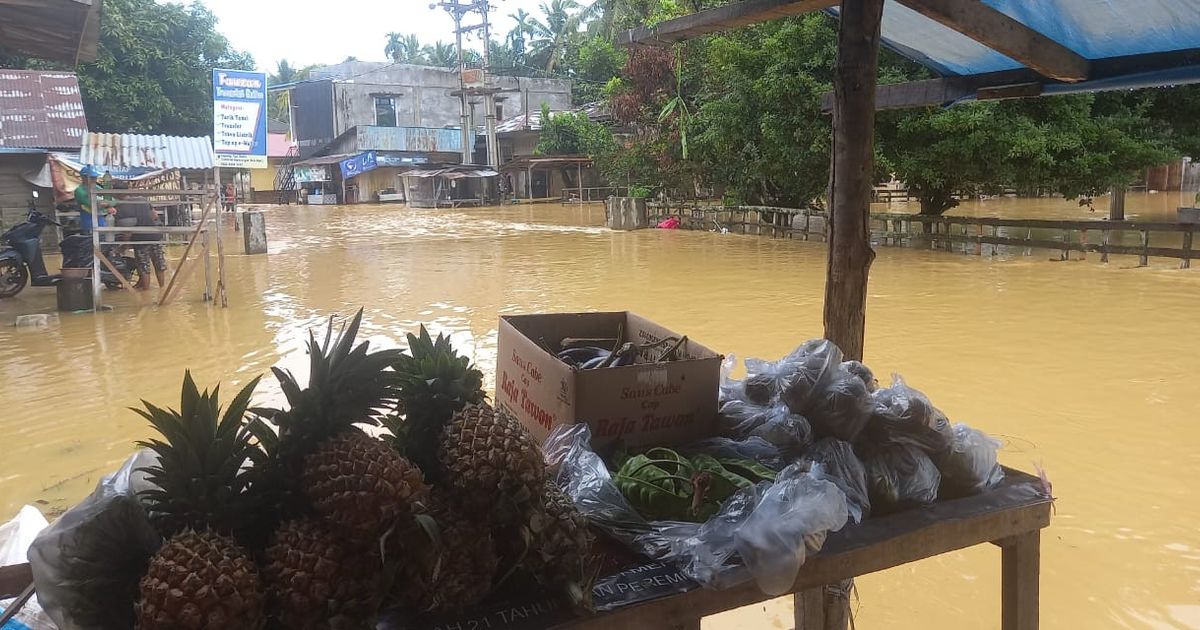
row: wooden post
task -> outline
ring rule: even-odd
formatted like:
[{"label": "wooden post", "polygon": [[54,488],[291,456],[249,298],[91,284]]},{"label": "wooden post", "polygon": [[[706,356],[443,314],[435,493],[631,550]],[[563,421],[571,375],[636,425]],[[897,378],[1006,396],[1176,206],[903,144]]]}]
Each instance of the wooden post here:
[{"label": "wooden post", "polygon": [[825,337],[839,346],[847,359],[859,360],[863,358],[867,288],[869,270],[875,255],[870,245],[869,218],[873,163],[876,78],[883,0],[844,0],[841,4],[837,59],[834,76],[833,153],[828,259],[824,312]]},{"label": "wooden post", "polygon": [[1149,230],[1141,230],[1141,240],[1142,252],[1139,261],[1139,266],[1148,266]]},{"label": "wooden post", "polygon": [[1126,188],[1123,186],[1113,186],[1110,190],[1110,200],[1109,219],[1115,221],[1121,221],[1125,220],[1125,208]]},{"label": "wooden post", "polygon": [[1087,260],[1087,249],[1089,244],[1088,233],[1087,229],[1080,230],[1081,247],[1080,260]]},{"label": "wooden post", "polygon": [[[89,185],[89,198],[91,205],[91,229],[93,252],[100,252],[100,234],[96,229],[99,225],[99,213],[100,205],[96,193],[97,189],[94,177]],[[101,310],[102,283],[101,278],[101,264],[99,258],[93,255],[92,281],[93,303],[93,311],[97,312]]]},{"label": "wooden post", "polygon": [[[204,270],[205,286],[205,290],[203,298],[206,302],[213,299],[212,280],[210,257],[210,241],[209,232],[205,230],[202,243],[202,253]],[[218,216],[218,224],[219,222],[219,214]]]},{"label": "wooden post", "polygon": [[1002,630],[1037,630],[1039,625],[1040,529],[1011,538],[998,541],[1002,549]]},{"label": "wooden post", "polygon": [[[225,284],[225,266],[223,242],[222,236],[223,212],[219,212],[217,224],[215,230],[215,236],[217,247],[217,288],[215,297],[223,307],[227,307],[228,303]],[[220,167],[214,168],[215,193],[219,199],[221,191],[221,176]],[[235,211],[232,216],[236,226],[237,216]]]},{"label": "wooden post", "polygon": [[1109,250],[1110,234],[1109,230],[1102,230],[1101,257],[1101,263],[1109,263]]},{"label": "wooden post", "polygon": [[1064,228],[1061,242],[1063,245],[1060,254],[1060,261],[1069,261],[1069,247],[1071,231]]},{"label": "wooden post", "polygon": [[1190,262],[1194,230],[1190,230],[1185,232],[1183,238],[1183,258],[1180,264],[1180,269],[1185,269],[1190,268]]}]

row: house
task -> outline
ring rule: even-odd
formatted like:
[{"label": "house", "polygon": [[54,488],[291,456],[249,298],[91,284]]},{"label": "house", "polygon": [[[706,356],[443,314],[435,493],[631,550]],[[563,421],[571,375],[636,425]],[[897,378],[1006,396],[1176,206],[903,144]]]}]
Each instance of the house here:
[{"label": "house", "polygon": [[[534,111],[524,112],[503,121],[496,126],[500,155],[501,172],[511,180],[514,193],[518,198],[599,201],[607,197],[610,190],[586,155],[538,155],[537,150],[542,128],[542,113],[540,109]],[[550,115],[566,113],[586,113],[591,121],[607,123],[611,121],[611,115],[603,105],[595,103],[573,109],[551,110]]]},{"label": "house", "polygon": [[[53,152],[78,154],[87,125],[77,77],[68,72],[0,69],[0,225],[7,226],[23,220],[33,191],[39,189],[32,183],[46,165],[48,155]],[[41,190],[37,206],[49,215],[53,209],[53,197],[48,188]]]},{"label": "house", "polygon": [[297,157],[297,148],[287,124],[273,119],[268,119],[267,153],[268,163],[266,168],[249,170],[249,190],[244,197],[248,203],[278,203],[294,201],[294,180],[289,179],[290,171],[286,168]]},{"label": "house", "polygon": [[[333,196],[340,202],[372,201],[393,196],[401,185],[397,175],[421,163],[463,164],[464,147],[474,163],[483,163],[481,129],[487,120],[482,98],[471,98],[465,135],[459,95],[462,84],[458,70],[403,64],[353,61],[312,70],[309,80],[275,89],[290,89],[295,138],[300,159],[296,164],[297,181],[310,192],[319,191],[324,199]],[[518,112],[540,111],[543,102],[556,111],[571,107],[571,81],[521,77],[489,76],[487,85],[497,91],[496,119]]]}]

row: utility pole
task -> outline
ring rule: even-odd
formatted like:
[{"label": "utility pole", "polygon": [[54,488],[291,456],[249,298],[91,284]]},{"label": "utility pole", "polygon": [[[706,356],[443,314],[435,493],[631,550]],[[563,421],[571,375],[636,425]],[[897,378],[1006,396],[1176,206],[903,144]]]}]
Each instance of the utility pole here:
[{"label": "utility pole", "polygon": [[[499,168],[499,153],[496,135],[496,117],[495,94],[498,90],[487,87],[487,75],[490,68],[490,34],[489,13],[491,9],[490,0],[444,0],[430,5],[430,8],[441,7],[451,14],[455,22],[455,30],[458,65],[460,106],[462,122],[463,164],[472,164],[471,122],[469,98],[474,95],[484,95],[485,123],[488,165],[494,168]],[[483,42],[483,71],[484,83],[479,87],[467,87],[464,81],[466,67],[463,43],[463,34],[476,30],[482,30]],[[480,13],[482,20],[481,24],[463,27],[463,17],[472,12]]]},{"label": "utility pole", "polygon": [[463,33],[462,22],[463,16],[471,9],[470,5],[460,3],[456,0],[430,4],[430,10],[440,6],[450,13],[455,23],[457,71],[459,86],[458,94],[460,101],[460,137],[462,152],[462,164],[471,164],[473,149],[471,142],[470,118],[468,108],[468,98],[463,81],[463,72],[465,68],[465,61],[463,45]]}]

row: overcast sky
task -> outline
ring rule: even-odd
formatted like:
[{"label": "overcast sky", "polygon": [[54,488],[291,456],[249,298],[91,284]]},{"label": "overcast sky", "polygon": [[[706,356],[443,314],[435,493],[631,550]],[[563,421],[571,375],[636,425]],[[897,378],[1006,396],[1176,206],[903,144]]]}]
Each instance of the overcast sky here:
[{"label": "overcast sky", "polygon": [[[440,40],[449,43],[454,41],[452,19],[443,9],[429,9],[430,0],[339,0],[335,2],[310,0],[202,0],[221,20],[218,27],[237,49],[250,52],[261,70],[268,71],[274,69],[278,60],[286,59],[295,66],[340,62],[350,55],[365,61],[383,61],[387,32],[415,33],[424,44]],[[492,0],[493,39],[509,31],[513,23],[508,16],[520,8],[539,15],[538,7],[542,0]]]}]

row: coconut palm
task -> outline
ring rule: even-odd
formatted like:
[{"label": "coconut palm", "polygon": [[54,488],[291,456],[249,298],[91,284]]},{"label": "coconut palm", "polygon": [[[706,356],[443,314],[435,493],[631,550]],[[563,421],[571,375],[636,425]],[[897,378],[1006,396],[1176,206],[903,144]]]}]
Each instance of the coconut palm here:
[{"label": "coconut palm", "polygon": [[575,0],[553,0],[548,4],[544,2],[539,6],[545,19],[530,18],[527,33],[530,37],[530,57],[538,62],[548,72],[552,72],[561,60],[569,44],[579,35],[580,17],[580,4]]},{"label": "coconut palm", "polygon": [[517,13],[509,15],[516,23],[507,36],[507,40],[515,58],[520,62],[524,62],[526,53],[526,37],[529,35],[532,24],[532,15],[523,9],[518,9]]},{"label": "coconut palm", "polygon": [[431,45],[427,45],[422,48],[422,53],[425,63],[431,66],[448,67],[452,68],[458,65],[457,51],[453,45],[438,41]]},{"label": "coconut palm", "polygon": [[393,61],[399,63],[421,63],[423,59],[423,50],[417,36],[412,34],[402,34],[390,31],[387,35],[387,43],[385,47],[385,55]]}]

